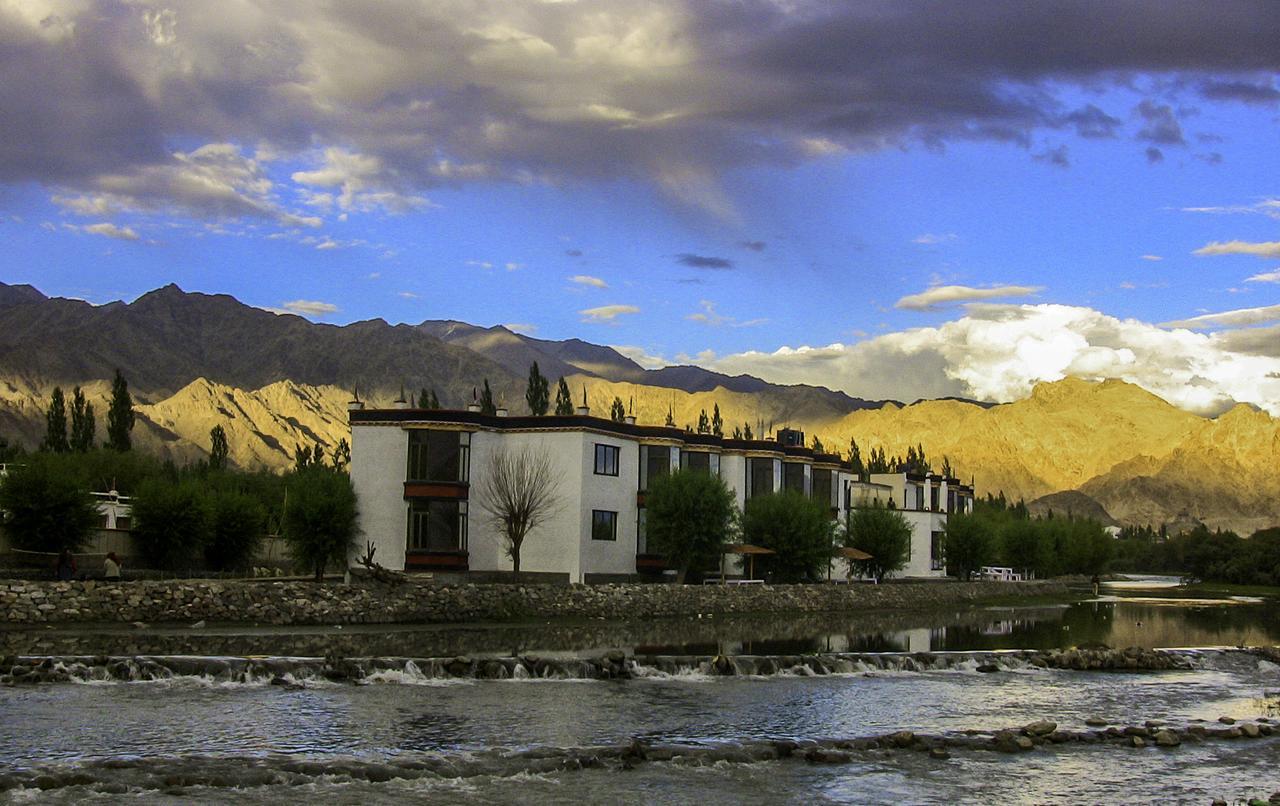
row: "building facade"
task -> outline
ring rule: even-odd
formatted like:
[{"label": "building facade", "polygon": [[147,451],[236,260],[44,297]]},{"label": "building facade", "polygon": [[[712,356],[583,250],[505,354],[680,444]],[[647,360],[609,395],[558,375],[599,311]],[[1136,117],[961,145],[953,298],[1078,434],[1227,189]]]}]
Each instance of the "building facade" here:
[{"label": "building facade", "polygon": [[802,433],[783,429],[775,440],[734,439],[590,416],[585,408],[570,416],[525,416],[485,415],[476,410],[370,409],[351,403],[351,478],[359,499],[361,542],[376,547],[375,559],[387,568],[445,572],[505,572],[513,569],[500,532],[478,498],[499,453],[529,451],[548,458],[557,479],[555,512],[526,539],[521,552],[521,572],[554,574],[575,582],[622,581],[665,571],[664,559],[648,550],[645,539],[645,492],[651,479],[679,468],[710,473],[723,479],[740,509],[751,497],[789,489],[826,502],[834,519],[856,507],[877,504],[897,507],[913,527],[911,557],[901,576],[943,576],[939,536],[948,512],[972,507],[973,489],[939,476],[884,474],[861,480],[836,455],[816,453],[805,446]]}]

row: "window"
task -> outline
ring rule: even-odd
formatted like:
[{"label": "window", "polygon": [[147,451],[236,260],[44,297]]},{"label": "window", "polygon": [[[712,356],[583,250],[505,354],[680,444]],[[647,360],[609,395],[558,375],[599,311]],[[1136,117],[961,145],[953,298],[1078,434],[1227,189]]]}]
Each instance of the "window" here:
[{"label": "window", "polygon": [[409,549],[413,551],[444,552],[465,550],[467,545],[467,502],[454,500],[424,500],[411,503],[409,518]]},{"label": "window", "polygon": [[653,446],[641,446],[645,457],[644,462],[642,484],[644,489],[648,489],[649,485],[655,480],[669,474],[671,467],[671,448],[663,446]]},{"label": "window", "polygon": [[804,490],[804,465],[799,463],[784,463],[783,468],[783,488],[784,490],[797,492],[803,494]]},{"label": "window", "polygon": [[773,485],[774,477],[773,460],[765,458],[753,458],[748,460],[748,484],[751,497],[773,494]]},{"label": "window", "polygon": [[712,454],[708,452],[699,452],[683,451],[681,457],[682,469],[689,471],[711,474],[711,458]]},{"label": "window", "polygon": [[930,485],[931,501],[930,509],[935,512],[939,511],[939,490],[938,486]]},{"label": "window", "polygon": [[620,450],[618,446],[603,444],[595,444],[595,452],[594,473],[598,475],[619,476],[619,458]]},{"label": "window", "polygon": [[831,505],[832,497],[832,472],[828,469],[813,468],[811,482],[812,488],[811,496],[816,500],[820,501],[829,506]]},{"label": "window", "polygon": [[607,541],[617,541],[617,523],[618,513],[613,511],[592,510],[592,540]]},{"label": "window", "polygon": [[417,429],[410,431],[408,437],[408,481],[436,481],[467,482],[469,470],[468,466],[470,433],[459,432]]},{"label": "window", "polygon": [[944,533],[935,531],[931,533],[931,570],[945,570]]}]

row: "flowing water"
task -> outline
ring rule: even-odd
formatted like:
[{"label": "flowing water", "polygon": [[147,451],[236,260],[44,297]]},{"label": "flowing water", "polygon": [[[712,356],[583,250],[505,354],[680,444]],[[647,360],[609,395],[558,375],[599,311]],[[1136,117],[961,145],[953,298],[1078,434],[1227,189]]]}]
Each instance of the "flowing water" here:
[{"label": "flowing water", "polygon": [[[1095,600],[1059,607],[1018,607],[922,614],[828,616],[791,619],[688,619],[647,625],[601,623],[376,629],[275,630],[151,628],[0,631],[0,655],[17,655],[51,681],[0,687],[0,797],[19,802],[141,801],[258,802],[594,803],[893,802],[1198,802],[1269,795],[1280,788],[1280,731],[1260,738],[1211,738],[1166,748],[1083,742],[1047,743],[1014,755],[987,750],[991,732],[1046,719],[1079,733],[1094,716],[1120,727],[1152,721],[1222,730],[1220,716],[1267,729],[1280,728],[1280,667],[1257,655],[1224,648],[1280,644],[1280,613],[1272,601],[1176,599],[1176,590],[1109,590]],[[1177,668],[1160,671],[1080,671],[1043,667],[1057,648],[1097,644],[1181,649],[1143,657],[1170,658]],[[856,742],[905,730],[951,741],[945,755]]]}]

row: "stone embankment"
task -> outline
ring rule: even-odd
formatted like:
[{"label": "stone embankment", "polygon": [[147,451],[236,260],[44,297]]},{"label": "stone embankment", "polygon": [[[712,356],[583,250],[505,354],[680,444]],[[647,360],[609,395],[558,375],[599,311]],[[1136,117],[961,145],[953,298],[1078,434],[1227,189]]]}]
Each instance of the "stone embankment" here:
[{"label": "stone embankment", "polygon": [[396,586],[364,581],[357,584],[317,584],[309,582],[215,581],[184,580],[128,583],[0,581],[0,624],[205,621],[285,625],[505,621],[564,617],[620,620],[657,618],[699,614],[836,612],[875,609],[921,609],[964,605],[991,598],[1065,595],[1067,587],[1057,582],[902,583],[879,585],[719,585],[691,586],[634,584],[547,586],[503,584],[435,584],[410,581]]}]

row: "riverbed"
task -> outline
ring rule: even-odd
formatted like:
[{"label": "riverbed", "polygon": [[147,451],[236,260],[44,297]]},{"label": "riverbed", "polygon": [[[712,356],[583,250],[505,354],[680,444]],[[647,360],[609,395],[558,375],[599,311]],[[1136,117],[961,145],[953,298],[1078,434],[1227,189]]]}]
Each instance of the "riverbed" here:
[{"label": "riverbed", "polygon": [[[907,614],[859,614],[791,619],[695,618],[645,624],[599,622],[305,630],[168,627],[21,630],[0,633],[0,653],[61,662],[66,682],[0,687],[0,796],[16,802],[80,802],[129,796],[142,802],[296,802],[585,803],[893,802],[897,803],[1197,801],[1268,796],[1280,786],[1275,770],[1280,734],[1200,739],[1186,728],[1227,731],[1223,721],[1280,729],[1280,667],[1260,656],[1224,648],[1280,644],[1280,613],[1270,600],[1185,600],[1176,589],[1115,589],[1076,604]],[[1168,748],[1103,741],[1039,742],[1027,752],[999,753],[984,744],[998,731],[1049,719],[1058,731],[1086,735],[1097,718],[1114,727],[1176,726],[1187,740]],[[1104,645],[1173,649],[1184,669],[1130,672],[1041,668],[1030,660],[1063,647]],[[534,673],[495,679],[443,672],[447,661],[482,669],[484,659],[529,659]],[[338,681],[310,670],[324,657],[383,659],[380,670]],[[178,659],[243,659],[255,655],[274,672],[247,675],[191,670]],[[98,673],[90,656],[109,664],[149,658],[150,678],[125,681]],[[624,679],[593,679],[574,660],[602,656],[619,657]],[[907,748],[868,739],[905,731],[951,744],[932,755],[920,739]],[[749,673],[717,673],[715,658],[765,659],[765,665],[738,665]],[[855,659],[812,667],[814,657]]]}]

